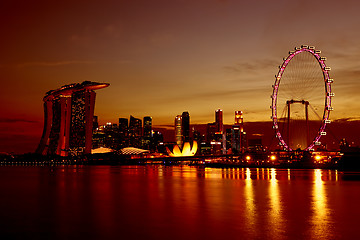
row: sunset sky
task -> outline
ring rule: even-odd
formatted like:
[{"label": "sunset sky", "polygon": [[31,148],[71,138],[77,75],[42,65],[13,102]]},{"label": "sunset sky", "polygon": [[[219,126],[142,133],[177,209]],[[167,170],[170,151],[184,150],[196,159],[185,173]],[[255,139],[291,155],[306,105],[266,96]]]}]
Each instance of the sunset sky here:
[{"label": "sunset sky", "polygon": [[304,44],[312,45],[321,50],[331,68],[330,76],[334,79],[333,90],[336,95],[333,101],[335,111],[331,113],[331,119],[360,119],[360,2],[354,0],[330,1],[261,0],[257,1],[227,0],[137,0],[121,1],[29,1],[5,0],[0,2],[0,78],[2,85],[0,89],[0,151],[34,151],[41,137],[43,122],[43,98],[46,92],[69,83],[81,82],[85,80],[110,83],[110,87],[97,91],[95,112],[101,123],[109,121],[116,122],[119,117],[133,116],[141,118],[147,115],[152,116],[154,125],[172,125],[176,115],[186,111],[190,113],[191,123],[205,123],[214,121],[214,111],[218,108],[224,109],[224,123],[232,124],[235,110],[243,110],[245,121],[270,121],[272,85],[282,59],[295,47]]}]

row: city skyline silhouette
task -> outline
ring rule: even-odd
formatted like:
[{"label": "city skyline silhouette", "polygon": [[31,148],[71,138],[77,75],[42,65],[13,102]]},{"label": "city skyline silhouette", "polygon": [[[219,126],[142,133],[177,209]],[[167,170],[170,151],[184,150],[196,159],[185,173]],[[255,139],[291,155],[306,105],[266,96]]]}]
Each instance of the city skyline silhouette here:
[{"label": "city skyline silhouette", "polygon": [[[191,113],[191,124],[205,124],[213,120],[213,110],[220,108],[224,111],[224,124],[232,124],[234,110],[243,110],[245,122],[271,122],[270,98],[274,76],[289,50],[302,44],[315,45],[327,59],[327,65],[332,67],[331,75],[335,80],[333,86],[336,97],[333,103],[334,110],[329,118],[334,121],[352,121],[360,119],[360,98],[356,91],[360,86],[357,62],[360,57],[360,48],[356,40],[358,34],[355,30],[360,20],[356,10],[359,3],[350,1],[348,5],[333,1],[303,2],[285,2],[281,1],[248,3],[231,1],[205,1],[161,2],[149,3],[145,1],[134,3],[123,1],[100,4],[65,1],[55,6],[42,0],[35,4],[24,1],[19,4],[8,2],[0,9],[4,36],[0,41],[2,56],[0,63],[0,77],[5,82],[0,95],[2,103],[0,107],[1,115],[0,141],[5,147],[1,151],[17,151],[21,148],[23,153],[35,148],[41,136],[43,124],[43,112],[41,100],[47,91],[63,85],[86,80],[97,82],[109,82],[111,87],[98,93],[95,112],[101,123],[116,122],[119,117],[138,116],[153,116],[153,126],[166,127],[173,124],[173,117],[185,110]],[[303,6],[310,5],[315,9],[321,9],[333,18],[321,17],[320,11],[311,11]]]}]

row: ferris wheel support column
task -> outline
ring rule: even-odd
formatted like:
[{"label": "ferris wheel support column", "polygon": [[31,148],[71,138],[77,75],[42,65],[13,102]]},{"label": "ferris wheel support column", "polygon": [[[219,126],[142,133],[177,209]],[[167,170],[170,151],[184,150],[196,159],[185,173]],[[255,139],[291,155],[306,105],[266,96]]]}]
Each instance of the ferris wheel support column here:
[{"label": "ferris wheel support column", "polygon": [[290,109],[291,101],[287,101],[288,115],[288,120],[287,118],[288,126],[288,135],[287,137],[289,145],[291,144],[290,141],[290,113],[291,113]]},{"label": "ferris wheel support column", "polygon": [[307,101],[305,101],[305,107],[306,123],[306,142],[307,146],[309,145],[310,141],[309,127],[308,114],[308,108],[309,102]]}]

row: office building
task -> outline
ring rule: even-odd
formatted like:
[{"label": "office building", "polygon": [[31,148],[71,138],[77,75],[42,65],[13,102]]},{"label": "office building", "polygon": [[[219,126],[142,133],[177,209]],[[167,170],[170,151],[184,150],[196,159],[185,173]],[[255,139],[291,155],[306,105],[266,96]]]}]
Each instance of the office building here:
[{"label": "office building", "polygon": [[217,141],[221,142],[222,150],[222,154],[226,154],[226,139],[224,131],[223,120],[223,113],[221,109],[217,109],[215,113],[215,117],[216,123],[218,127],[218,129],[216,133],[217,139]]},{"label": "office building", "polygon": [[119,118],[118,130],[119,138],[119,147],[122,148],[129,147],[129,126],[128,122],[129,122],[127,118]]},{"label": "office building", "polygon": [[232,153],[239,153],[241,149],[241,134],[239,125],[235,124],[233,124],[231,130],[231,143]]},{"label": "office building", "polygon": [[142,129],[142,120],[134,117],[132,116],[130,116],[129,127],[129,134],[130,146],[133,147],[141,147]]},{"label": "office building", "polygon": [[182,128],[183,142],[190,142],[190,117],[188,112],[183,112],[182,115]]},{"label": "office building", "polygon": [[215,113],[215,121],[217,125],[218,128],[217,131],[219,134],[223,134],[223,113],[221,109],[217,109]]},{"label": "office building", "polygon": [[232,126],[234,137],[233,135],[233,140],[232,145],[233,151],[238,152],[242,152],[246,150],[247,146],[246,132],[244,132],[243,114],[242,111],[235,111],[235,121],[233,126]]},{"label": "office building", "polygon": [[183,142],[182,129],[182,117],[181,115],[177,115],[175,118],[175,141],[177,145],[182,146]]},{"label": "office building", "polygon": [[145,116],[143,119],[143,144],[142,144],[144,149],[150,149],[151,145],[152,133],[152,118],[149,116]]}]

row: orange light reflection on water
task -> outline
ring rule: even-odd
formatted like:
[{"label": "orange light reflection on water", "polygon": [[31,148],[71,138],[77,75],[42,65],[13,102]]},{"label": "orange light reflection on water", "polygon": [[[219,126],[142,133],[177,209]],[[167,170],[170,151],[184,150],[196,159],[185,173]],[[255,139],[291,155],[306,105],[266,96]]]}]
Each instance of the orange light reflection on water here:
[{"label": "orange light reflection on water", "polygon": [[244,194],[246,210],[245,213],[246,222],[244,222],[248,225],[248,229],[256,229],[256,209],[254,196],[253,183],[251,177],[251,172],[249,168],[246,168],[245,189]]},{"label": "orange light reflection on water", "polygon": [[[329,231],[329,224],[331,221],[330,210],[328,206],[328,202],[327,195],[325,189],[325,185],[323,179],[323,173],[327,170],[315,169],[314,172],[314,181],[312,193],[312,204],[313,202],[312,213],[311,224],[312,224],[310,236],[312,236],[315,240],[320,238],[325,239],[332,239],[331,235],[331,231]],[[331,171],[329,176],[325,176],[331,179]],[[336,173],[336,179],[337,177],[337,171]]]},{"label": "orange light reflection on water", "polygon": [[269,195],[270,201],[270,210],[268,214],[270,224],[272,228],[273,233],[273,236],[280,236],[283,231],[283,223],[284,221],[281,206],[281,201],[279,191],[279,183],[277,179],[276,178],[276,173],[277,175],[276,169],[272,168],[273,169],[267,169],[269,173],[270,177]]}]

